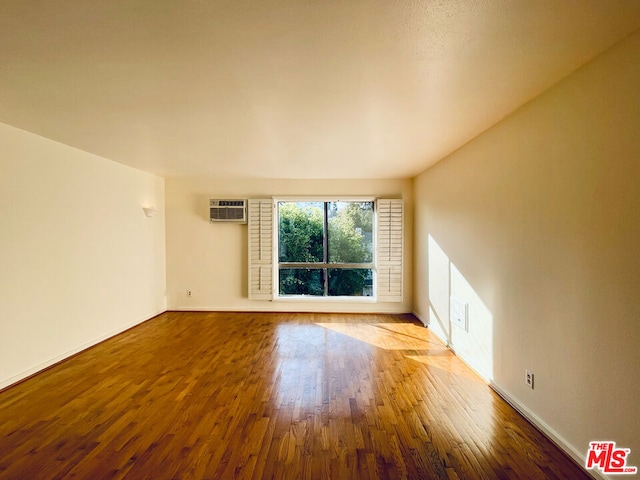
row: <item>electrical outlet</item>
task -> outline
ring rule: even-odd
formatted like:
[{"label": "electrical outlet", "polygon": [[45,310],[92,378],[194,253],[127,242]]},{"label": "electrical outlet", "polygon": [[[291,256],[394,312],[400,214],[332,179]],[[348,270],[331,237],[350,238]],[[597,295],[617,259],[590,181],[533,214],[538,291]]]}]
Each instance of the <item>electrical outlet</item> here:
[{"label": "electrical outlet", "polygon": [[525,377],[525,382],[529,388],[533,389],[534,387],[534,376],[533,372],[527,369],[525,372],[526,372]]},{"label": "electrical outlet", "polygon": [[192,291],[191,290],[187,290],[186,292],[186,296],[189,297],[193,296],[192,295]]}]

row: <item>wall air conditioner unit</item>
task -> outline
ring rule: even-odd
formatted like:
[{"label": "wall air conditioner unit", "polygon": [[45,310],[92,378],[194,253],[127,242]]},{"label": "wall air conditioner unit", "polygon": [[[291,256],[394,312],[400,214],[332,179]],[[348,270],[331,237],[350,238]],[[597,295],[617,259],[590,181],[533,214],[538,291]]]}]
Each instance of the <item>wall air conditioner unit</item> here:
[{"label": "wall air conditioner unit", "polygon": [[247,217],[246,200],[230,200],[210,199],[210,222],[247,223]]}]

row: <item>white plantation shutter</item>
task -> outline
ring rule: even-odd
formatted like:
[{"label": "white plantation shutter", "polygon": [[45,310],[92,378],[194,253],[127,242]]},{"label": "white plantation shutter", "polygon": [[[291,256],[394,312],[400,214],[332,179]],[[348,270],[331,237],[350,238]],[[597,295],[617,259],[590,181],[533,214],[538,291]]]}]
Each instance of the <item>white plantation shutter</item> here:
[{"label": "white plantation shutter", "polygon": [[249,278],[248,282],[249,288],[249,298],[253,300],[272,300],[273,276],[273,201],[269,199],[248,199],[248,212]]},{"label": "white plantation shutter", "polygon": [[403,200],[377,199],[377,217],[378,221],[377,234],[377,300],[384,302],[401,302],[403,295]]}]

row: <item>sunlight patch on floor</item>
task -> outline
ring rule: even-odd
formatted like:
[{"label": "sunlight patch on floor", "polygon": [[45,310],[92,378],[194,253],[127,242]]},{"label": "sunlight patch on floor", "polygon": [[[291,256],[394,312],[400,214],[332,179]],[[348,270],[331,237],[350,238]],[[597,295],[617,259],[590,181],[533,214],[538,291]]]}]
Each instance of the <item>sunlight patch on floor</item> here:
[{"label": "sunlight patch on floor", "polygon": [[380,323],[376,324],[364,323],[317,323],[317,325],[325,328],[348,336],[360,341],[365,342],[373,346],[387,350],[431,350],[435,348],[446,348],[437,342],[429,338],[428,331],[423,327],[411,324],[397,323]]}]

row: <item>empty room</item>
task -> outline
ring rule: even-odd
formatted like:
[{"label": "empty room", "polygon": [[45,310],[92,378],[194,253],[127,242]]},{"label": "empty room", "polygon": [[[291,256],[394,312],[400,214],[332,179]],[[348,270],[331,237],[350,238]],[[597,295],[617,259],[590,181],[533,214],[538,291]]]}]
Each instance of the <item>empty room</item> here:
[{"label": "empty room", "polygon": [[636,478],[640,460],[640,387],[635,381],[640,361],[640,1],[249,0],[62,2],[24,0],[0,2],[0,479],[577,479]]}]

